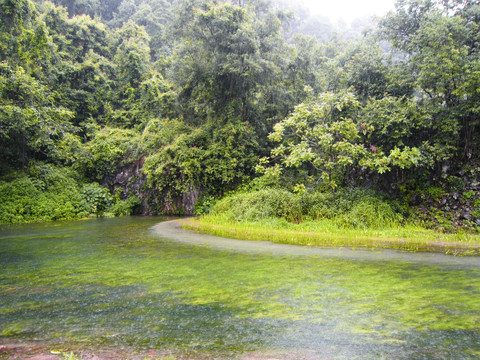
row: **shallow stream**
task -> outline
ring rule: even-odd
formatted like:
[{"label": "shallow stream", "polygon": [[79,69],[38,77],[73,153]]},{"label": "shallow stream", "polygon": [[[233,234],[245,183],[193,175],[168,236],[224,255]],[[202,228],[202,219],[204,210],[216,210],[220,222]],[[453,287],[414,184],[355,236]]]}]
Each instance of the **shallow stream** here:
[{"label": "shallow stream", "polygon": [[183,230],[171,222],[157,223],[170,219],[125,217],[124,218],[0,227],[0,340],[95,346],[111,346],[144,350],[167,350],[180,357],[230,359],[480,359],[480,258],[464,258],[433,254],[341,249],[322,249],[220,239]]}]

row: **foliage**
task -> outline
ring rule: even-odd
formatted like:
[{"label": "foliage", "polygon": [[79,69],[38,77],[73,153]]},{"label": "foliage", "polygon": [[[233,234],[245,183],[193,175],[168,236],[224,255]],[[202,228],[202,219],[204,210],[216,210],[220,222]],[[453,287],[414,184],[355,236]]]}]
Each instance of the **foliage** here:
[{"label": "foliage", "polygon": [[106,209],[111,205],[112,201],[112,197],[110,193],[106,188],[101,186],[97,183],[89,183],[91,184],[84,185],[81,191],[81,200],[82,208],[89,214],[94,214],[98,217],[103,215]]},{"label": "foliage", "polygon": [[17,223],[39,221],[61,220],[72,219],[86,216],[89,212],[85,212],[81,204],[81,196],[78,190],[80,186],[71,173],[59,168],[56,168],[46,164],[37,164],[30,169],[30,175],[22,174],[13,180],[9,181],[0,181],[0,223]]},{"label": "foliage", "polygon": [[[256,159],[254,151],[255,144],[252,140],[252,128],[244,123],[230,124],[222,128],[217,128],[209,124],[194,130],[188,127],[184,127],[181,133],[172,134],[170,127],[160,125],[156,142],[160,146],[156,152],[146,158],[143,171],[147,176],[149,184],[160,191],[167,192],[171,196],[177,193],[187,192],[198,187],[204,191],[219,189],[232,189],[247,179],[247,174],[252,173]],[[173,135],[173,141],[162,143]],[[172,122],[177,125],[181,128],[181,124]],[[165,125],[172,123],[168,121]]]},{"label": "foliage", "polygon": [[37,14],[34,4],[28,0],[2,0],[0,3],[0,62],[6,62],[14,68],[21,66],[30,74],[41,74],[43,70],[42,67],[48,63],[52,55],[50,48],[51,44],[48,35],[48,30],[43,22],[37,20]]},{"label": "foliage", "polygon": [[272,151],[272,156],[280,156],[285,167],[299,167],[306,163],[312,166],[312,175],[315,181],[323,181],[334,193],[346,169],[357,162],[366,155],[366,150],[359,142],[359,131],[353,119],[360,105],[353,94],[349,93],[339,94],[325,93],[320,95],[317,101],[312,101],[298,105],[290,116],[275,125],[274,132],[268,137],[273,141],[282,143]]},{"label": "foliage", "polygon": [[353,228],[377,228],[399,224],[402,220],[398,205],[389,202],[378,194],[374,192],[360,189],[352,191],[341,191],[335,195],[323,192],[306,192],[299,194],[294,194],[285,190],[275,189],[262,190],[236,194],[226,197],[215,204],[211,213],[231,221],[256,221],[271,218],[281,218],[290,222],[299,222],[309,220],[320,221],[326,219],[332,220],[338,227]]},{"label": "foliage", "polygon": [[108,103],[110,103],[114,85],[111,79],[114,69],[111,57],[110,43],[107,29],[104,24],[87,16],[74,17],[70,19],[63,8],[54,7],[51,3],[45,2],[40,5],[41,12],[40,20],[49,28],[50,41],[55,48],[55,56],[44,69],[47,74],[44,81],[55,90],[55,101],[75,113],[73,123],[77,126],[83,127],[83,123],[93,117],[100,121],[108,115]]},{"label": "foliage", "polygon": [[195,204],[194,211],[194,215],[198,216],[205,215],[211,212],[217,200],[213,196],[203,193],[196,202]]},{"label": "foliage", "polygon": [[[291,115],[274,126],[274,130],[268,138],[281,144],[272,150],[272,157],[279,157],[281,163],[286,167],[302,168],[307,163],[308,182],[320,184],[326,188],[330,188],[333,194],[338,186],[342,185],[348,170],[352,170],[361,166],[370,168],[381,174],[391,170],[392,166],[403,169],[418,166],[421,158],[421,152],[415,147],[409,147],[397,142],[394,147],[386,142],[384,147],[371,145],[367,148],[368,142],[362,142],[362,135],[367,138],[380,138],[387,125],[385,121],[377,120],[375,115],[368,121],[371,113],[365,110],[363,118],[369,122],[360,123],[362,117],[359,113],[364,109],[354,94],[349,92],[337,93],[321,93],[316,99],[307,101],[297,106]],[[373,103],[383,103],[385,100],[373,100],[365,108],[372,107]],[[392,124],[397,120],[387,115]],[[267,159],[262,160],[266,163]]]},{"label": "foliage", "polygon": [[0,180],[0,223],[5,224],[43,221],[76,219],[91,216],[89,215],[102,216],[106,212],[119,216],[130,215],[135,212],[140,204],[140,199],[132,194],[122,201],[118,192],[114,199],[108,189],[96,183],[82,184],[78,179],[78,174],[72,170],[54,166],[44,163],[34,163],[29,166],[28,173],[17,174],[15,178],[8,181]]},{"label": "foliage", "polygon": [[[392,41],[394,46],[409,55],[403,65],[410,77],[411,84],[418,89],[423,103],[433,116],[431,137],[448,149],[447,157],[451,157],[456,150],[458,155],[465,160],[474,157],[478,142],[475,129],[477,124],[478,104],[479,63],[479,18],[473,15],[479,6],[468,2],[463,7],[453,0],[442,1],[445,11],[436,8],[434,1],[410,1],[405,0],[397,2],[397,12],[391,14],[380,23],[385,37]],[[457,9],[452,14],[451,9]],[[442,150],[437,146],[436,151]],[[458,141],[462,144],[459,148]]]},{"label": "foliage", "polygon": [[87,157],[82,165],[86,175],[93,180],[100,180],[109,175],[113,174],[117,168],[134,160],[137,154],[138,140],[138,136],[133,130],[105,127],[96,133],[93,139],[86,144],[85,149],[87,153]]},{"label": "foliage", "polygon": [[236,194],[225,198],[219,201],[213,208],[212,213],[222,216],[229,220],[240,221],[251,221],[268,218],[279,217],[283,218],[289,221],[300,221],[302,217],[302,211],[299,199],[294,195],[286,190],[272,189],[259,190],[261,191]]},{"label": "foliage", "polygon": [[118,216],[128,216],[133,214],[136,212],[136,208],[141,204],[141,200],[138,197],[134,196],[130,196],[125,200],[116,199],[115,203],[113,204],[109,210],[113,215]]},{"label": "foliage", "polygon": [[244,8],[227,3],[217,4],[202,2],[197,5],[192,1],[186,1],[181,9],[181,17],[177,35],[180,40],[175,47],[172,66],[172,73],[180,101],[180,108],[186,120],[193,124],[210,119],[218,119],[222,122],[226,121],[247,121],[255,127],[259,140],[265,135],[266,125],[262,121],[268,116],[275,116],[279,113],[269,106],[277,107],[278,100],[272,103],[273,97],[280,99],[282,91],[289,92],[284,87],[281,81],[282,74],[280,70],[285,67],[284,58],[290,53],[281,34],[281,20],[272,12],[262,15],[254,13],[255,8]]},{"label": "foliage", "polygon": [[192,128],[179,119],[164,119],[152,118],[146,124],[141,136],[140,142],[142,145],[144,152],[151,154],[161,148],[173,143],[177,137],[192,133]]},{"label": "foliage", "polygon": [[432,197],[436,199],[444,195],[445,195],[445,193],[443,189],[436,187],[429,187],[427,190],[427,194]]},{"label": "foliage", "polygon": [[476,194],[474,190],[469,190],[471,191],[464,192],[463,195],[464,199],[468,200],[472,199],[475,195]]},{"label": "foliage", "polygon": [[57,160],[62,157],[57,148],[57,143],[67,132],[73,130],[68,121],[72,117],[72,113],[66,109],[56,105],[52,95],[48,89],[31,76],[27,74],[22,67],[12,67],[6,62],[1,62],[0,67],[0,145],[2,149],[0,156],[0,169],[4,171],[9,168],[20,168],[25,166],[30,159],[47,157],[51,160]]},{"label": "foliage", "polygon": [[404,95],[411,95],[411,88],[400,83],[395,79],[396,69],[393,65],[392,60],[389,56],[386,51],[371,39],[355,42],[347,46],[345,50],[331,61],[334,65],[336,70],[338,85],[353,89],[360,100],[367,101],[370,99],[381,99],[386,96],[400,97]]},{"label": "foliage", "polygon": [[108,210],[108,211],[115,216],[128,216],[136,213],[138,208],[141,204],[141,200],[137,196],[133,195],[128,196],[122,201],[123,189],[119,187],[116,188],[114,193],[113,204]]},{"label": "foliage", "polygon": [[307,217],[314,220],[329,219],[333,220],[335,224],[341,227],[352,228],[377,228],[398,225],[403,219],[399,206],[394,202],[390,201],[380,194],[370,190],[360,189],[344,190],[339,192],[334,196],[328,193],[321,193],[317,192],[304,194],[302,199],[304,208],[303,211]]},{"label": "foliage", "polygon": [[[376,164],[379,172],[389,171],[393,166],[402,169],[414,167],[432,168],[438,163],[447,159],[451,156],[452,147],[446,145],[441,137],[434,137],[432,131],[434,119],[431,113],[414,101],[404,97],[385,96],[381,99],[371,99],[363,106],[359,121],[363,130],[364,142],[377,154],[377,158],[373,160]],[[382,151],[389,158],[383,159],[378,158]]]},{"label": "foliage", "polygon": [[[0,174],[3,186],[24,205],[10,211],[12,221],[29,221],[36,218],[69,218],[107,211],[120,215],[138,211],[153,212],[168,203],[183,208],[187,199],[198,214],[208,212],[219,197],[248,183],[244,191],[261,191],[270,186],[292,190],[296,199],[317,190],[342,193],[341,188],[377,187],[402,199],[402,188],[409,187],[409,193],[424,195],[427,188],[461,192],[476,188],[479,157],[480,12],[477,1],[397,0],[396,9],[379,21],[379,30],[366,32],[361,40],[335,35],[331,24],[318,19],[323,35],[294,19],[293,15],[263,1],[151,0],[57,0],[53,1],[0,0]],[[20,183],[33,199],[50,191],[36,170],[41,165],[53,168],[43,173],[55,173],[59,168],[83,190],[60,189],[51,204],[64,204],[60,196],[84,197],[84,208],[58,206],[59,213],[50,205],[51,216],[27,203],[27,196],[21,197]],[[366,214],[376,214],[382,223],[398,220],[367,194],[357,207],[346,210],[332,199],[324,201],[345,211],[344,223],[349,227],[373,223]],[[110,203],[109,196],[96,182],[123,189],[122,195]],[[293,222],[316,214],[296,210],[295,199],[289,219]],[[5,206],[14,208],[5,190]]]}]

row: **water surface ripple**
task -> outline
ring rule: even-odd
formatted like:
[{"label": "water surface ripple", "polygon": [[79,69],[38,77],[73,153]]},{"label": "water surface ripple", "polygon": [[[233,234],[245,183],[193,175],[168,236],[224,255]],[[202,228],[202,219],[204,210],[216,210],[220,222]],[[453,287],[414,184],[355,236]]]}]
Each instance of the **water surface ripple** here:
[{"label": "water surface ripple", "polygon": [[164,218],[124,218],[0,227],[0,342],[17,341],[39,341],[52,344],[126,347],[139,350],[166,349],[180,357],[225,359],[480,359],[480,258],[459,258],[437,254],[417,254],[386,250],[379,251],[311,248],[223,239],[193,233]]}]

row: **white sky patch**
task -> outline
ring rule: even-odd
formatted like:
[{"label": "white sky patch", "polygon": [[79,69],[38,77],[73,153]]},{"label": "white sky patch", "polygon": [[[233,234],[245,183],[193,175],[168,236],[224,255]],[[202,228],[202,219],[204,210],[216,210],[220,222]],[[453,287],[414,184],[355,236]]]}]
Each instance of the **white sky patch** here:
[{"label": "white sky patch", "polygon": [[305,7],[311,10],[312,15],[316,15],[328,17],[334,22],[342,19],[348,22],[350,22],[355,19],[373,15],[381,16],[386,14],[390,10],[394,9],[395,0],[316,0],[299,0]]}]

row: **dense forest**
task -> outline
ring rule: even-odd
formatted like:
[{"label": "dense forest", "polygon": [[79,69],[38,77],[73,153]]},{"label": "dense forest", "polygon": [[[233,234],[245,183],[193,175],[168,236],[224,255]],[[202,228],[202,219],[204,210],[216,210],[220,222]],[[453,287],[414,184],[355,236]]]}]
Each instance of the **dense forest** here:
[{"label": "dense forest", "polygon": [[[325,19],[313,19],[300,9],[293,11],[263,0],[56,0],[52,1],[0,0],[0,223],[12,223],[81,218],[89,216],[143,214],[205,214],[222,197],[277,203],[278,215],[297,222],[309,216],[315,218],[349,210],[392,212],[399,221],[414,221],[446,232],[480,229],[480,2],[475,0],[398,0],[394,11],[377,21],[339,30]],[[279,209],[297,199],[300,207],[297,213]]]}]

